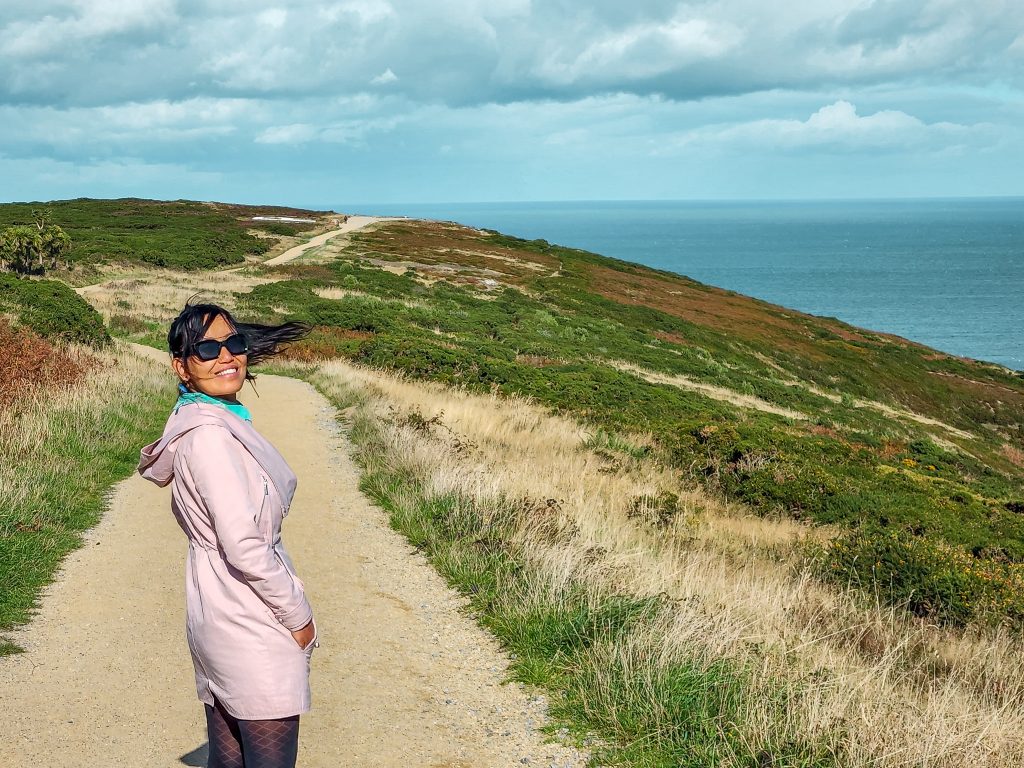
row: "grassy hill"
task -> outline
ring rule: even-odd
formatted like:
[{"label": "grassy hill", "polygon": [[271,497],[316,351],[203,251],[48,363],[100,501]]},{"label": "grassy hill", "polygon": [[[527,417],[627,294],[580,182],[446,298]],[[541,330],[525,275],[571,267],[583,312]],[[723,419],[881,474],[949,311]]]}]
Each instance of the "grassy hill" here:
[{"label": "grassy hill", "polygon": [[521,394],[613,434],[640,436],[649,450],[685,476],[769,516],[780,514],[849,529],[821,557],[823,575],[861,582],[920,613],[960,623],[981,616],[1022,618],[1019,564],[1024,560],[1024,442],[1024,383],[1017,374],[997,366],[956,358],[896,337],[867,332],[832,319],[814,317],[704,285],[687,278],[579,251],[449,224],[402,221],[356,236],[347,250],[327,263],[289,266],[272,273],[285,279],[261,285],[238,297],[242,310],[267,320],[300,318],[316,326],[316,334],[293,355],[337,356],[475,390]]},{"label": "grassy hill", "polygon": [[320,213],[306,210],[271,206],[251,206],[189,201],[168,202],[136,199],[103,200],[76,199],[60,201],[0,204],[0,227],[32,223],[36,210],[49,210],[53,222],[61,227],[72,237],[71,262],[80,267],[112,262],[141,263],[178,269],[205,269],[242,262],[247,255],[257,256],[267,252],[274,241],[253,234],[253,229],[270,234],[289,235],[312,227],[278,222],[252,222],[252,216],[281,216],[301,218],[318,218]]},{"label": "grassy hill", "polygon": [[[95,258],[90,286],[78,290],[100,314],[112,335],[161,346],[168,320],[197,292],[254,321],[305,320],[314,333],[288,351],[280,372],[309,378],[342,408],[364,469],[364,489],[390,513],[392,521],[468,599],[474,614],[516,655],[515,677],[553,690],[561,723],[609,741],[609,759],[632,765],[1010,765],[1024,753],[1016,714],[1024,686],[1017,635],[1024,622],[1024,383],[1018,373],[704,285],[685,277],[576,250],[443,222],[393,221],[362,230],[274,268],[250,259],[240,270],[214,271],[203,257],[166,269],[184,232],[207,245],[225,232],[250,233],[252,209],[208,204],[74,200],[80,222],[174,210],[156,230],[96,227],[94,241],[125,258]],[[25,488],[20,497],[42,501],[0,529],[0,561],[14,551],[24,564],[52,514],[60,543],[6,606],[0,601],[0,630],[24,618],[33,591],[71,543],[57,505],[47,514],[45,489]],[[132,418],[113,417],[122,399],[111,396],[95,406],[96,419],[116,418],[120,444],[143,444],[160,418],[159,407]],[[140,387],[157,400],[168,397],[154,372],[132,361]],[[82,457],[104,451],[103,430],[75,437]],[[92,478],[86,520],[93,520],[102,482]],[[18,286],[34,298],[58,292]],[[97,369],[109,373],[117,344]],[[23,429],[12,416],[0,431]]]}]

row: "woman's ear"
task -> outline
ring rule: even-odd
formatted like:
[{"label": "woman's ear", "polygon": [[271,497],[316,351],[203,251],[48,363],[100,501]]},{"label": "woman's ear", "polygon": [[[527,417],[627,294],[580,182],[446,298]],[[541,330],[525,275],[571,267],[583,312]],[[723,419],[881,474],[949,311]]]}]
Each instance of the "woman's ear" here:
[{"label": "woman's ear", "polygon": [[171,359],[171,366],[177,376],[183,383],[188,384],[190,377],[187,367],[183,359],[175,357]]}]

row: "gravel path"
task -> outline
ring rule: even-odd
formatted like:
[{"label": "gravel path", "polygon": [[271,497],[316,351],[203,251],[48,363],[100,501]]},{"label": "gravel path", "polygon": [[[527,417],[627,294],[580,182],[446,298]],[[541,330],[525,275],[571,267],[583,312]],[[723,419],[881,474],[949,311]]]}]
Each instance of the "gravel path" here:
[{"label": "gravel path", "polygon": [[337,228],[312,238],[307,242],[296,246],[273,258],[262,263],[269,265],[277,265],[294,260],[310,249],[321,246],[329,240],[341,235],[347,234],[375,223],[392,219],[388,217],[378,217],[353,215]]},{"label": "gravel path", "polygon": [[[260,399],[245,391],[257,428],[277,446],[299,476],[299,489],[284,529],[285,541],[311,596],[322,642],[313,659],[313,712],[303,716],[300,761],[302,768],[372,767],[377,768],[498,768],[502,766],[584,766],[584,757],[574,750],[544,742],[545,701],[513,684],[501,685],[508,664],[493,639],[460,612],[461,600],[402,538],[387,527],[385,516],[357,491],[358,474],[329,404],[311,386],[296,380],[265,375],[259,378]],[[115,487],[109,510],[81,549],[69,556],[56,582],[46,591],[36,621],[15,636],[27,653],[0,659],[0,693],[6,722],[2,764],[43,768],[205,765],[205,733],[184,635],[183,566],[186,544],[169,511],[169,492],[134,476]]]}]

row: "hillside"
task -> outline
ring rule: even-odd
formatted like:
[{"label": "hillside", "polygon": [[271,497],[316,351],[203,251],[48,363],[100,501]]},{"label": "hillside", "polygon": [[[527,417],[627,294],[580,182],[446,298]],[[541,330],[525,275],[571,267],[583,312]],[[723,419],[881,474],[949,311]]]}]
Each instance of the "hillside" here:
[{"label": "hillside", "polygon": [[248,256],[258,256],[267,252],[275,241],[267,235],[292,236],[316,225],[253,220],[254,216],[289,217],[321,220],[322,212],[271,206],[254,206],[192,201],[158,201],[137,199],[97,200],[84,198],[73,200],[0,204],[0,227],[32,223],[34,211],[49,211],[53,222],[58,224],[73,238],[69,258],[74,268],[92,275],[95,265],[116,263],[145,264],[180,269],[200,269],[240,263]]},{"label": "hillside", "polygon": [[[340,409],[363,471],[362,489],[391,514],[391,521],[469,601],[470,611],[514,655],[513,678],[552,691],[556,719],[577,735],[598,734],[610,761],[634,765],[964,765],[1009,766],[1024,756],[1019,631],[1024,618],[1024,381],[1012,371],[737,295],[678,276],[568,248],[447,223],[405,220],[373,223],[276,266],[250,259],[241,268],[173,270],[135,262],[98,260],[78,293],[98,311],[113,337],[162,346],[167,323],[196,292],[251,320],[303,319],[315,328],[272,371],[308,379]],[[21,514],[12,524],[19,554],[47,531],[45,511]],[[0,630],[25,619],[27,584],[13,613],[0,602]],[[122,442],[134,445],[160,419],[157,407]],[[103,452],[102,430],[92,430],[78,453]],[[115,398],[93,405],[98,423],[122,406]],[[270,245],[265,260],[296,243],[296,235]],[[162,398],[160,384],[148,380],[133,385]],[[131,432],[133,421],[115,416],[119,428]]]},{"label": "hillside", "polygon": [[[316,326],[311,338],[291,351],[294,358],[344,358],[470,389],[524,395],[611,434],[630,435],[682,475],[767,516],[784,516],[846,528],[821,560],[823,575],[870,587],[885,583],[888,597],[920,614],[960,623],[987,614],[998,619],[1024,616],[1017,564],[1024,560],[1024,381],[1015,373],[990,364],[952,357],[906,340],[789,310],[668,273],[538,241],[527,241],[448,223],[401,221],[371,227],[288,265],[259,266],[190,285],[265,321],[295,318]],[[160,323],[185,295],[179,290],[159,311],[135,279],[107,285],[104,310],[114,332],[140,339],[158,338]],[[899,561],[916,563],[909,579]],[[861,563],[879,563],[865,573]]]}]

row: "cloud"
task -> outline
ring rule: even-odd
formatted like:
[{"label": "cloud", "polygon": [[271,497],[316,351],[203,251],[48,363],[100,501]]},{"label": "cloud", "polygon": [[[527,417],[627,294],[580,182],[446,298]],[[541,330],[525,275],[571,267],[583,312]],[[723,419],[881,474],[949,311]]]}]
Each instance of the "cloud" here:
[{"label": "cloud", "polygon": [[4,27],[0,52],[11,58],[36,58],[59,55],[66,52],[68,43],[79,44],[132,33],[137,34],[163,28],[176,20],[174,0],[133,0],[129,4],[112,0],[76,0],[65,5],[63,14],[49,13],[32,18],[13,21]]},{"label": "cloud", "polygon": [[257,144],[299,145],[314,142],[340,144],[358,144],[363,142],[369,134],[392,131],[401,121],[398,117],[380,119],[342,120],[321,125],[314,125],[303,123],[267,127],[256,136],[254,140]]},{"label": "cloud", "polygon": [[30,156],[41,151],[45,154],[61,156],[72,154],[103,155],[121,152],[132,154],[144,147],[152,148],[164,144],[174,145],[236,134],[242,126],[266,119],[267,110],[260,104],[251,100],[198,98],[175,102],[164,100],[97,107],[59,109],[52,107],[0,106],[0,135],[7,154]]},{"label": "cloud", "polygon": [[397,75],[388,67],[383,73],[373,78],[370,82],[374,85],[385,85],[397,81],[398,79]]},{"label": "cloud", "polygon": [[542,60],[535,70],[541,79],[559,85],[583,82],[634,82],[676,71],[697,61],[720,58],[742,43],[744,35],[735,25],[698,18],[689,18],[678,14],[667,21],[640,23],[621,30],[605,30],[580,50],[557,49],[550,58]]},{"label": "cloud", "polygon": [[[458,196],[460,188],[493,199],[581,194],[666,196],[753,188],[724,180],[723,172],[814,160],[853,175],[881,156],[891,165],[958,152],[1006,178],[1020,161],[1024,116],[1024,4],[1011,0],[821,0],[774,4],[751,0],[534,2],[527,0],[74,0],[36,0],[32,3],[0,3],[0,146],[10,163],[69,163],[91,168],[185,168],[173,178],[231,184],[249,196],[262,189],[284,196],[286,179],[305,191],[304,179],[317,176],[327,191],[344,182],[362,194],[398,195],[416,179],[423,194]],[[0,187],[12,196],[44,176],[8,176]],[[111,172],[126,184],[130,173]]]},{"label": "cloud", "polygon": [[704,126],[678,135],[671,144],[677,148],[698,145],[795,150],[811,149],[844,152],[902,150],[943,150],[966,142],[975,144],[992,141],[994,126],[987,123],[964,125],[948,122],[926,123],[918,118],[899,110],[883,110],[867,115],[859,115],[854,104],[843,99],[816,110],[806,120],[769,118],[734,124]]},{"label": "cloud", "polygon": [[[191,167],[185,164],[169,162],[154,162],[138,157],[107,158],[85,161],[72,161],[49,158],[11,158],[0,154],[0,178],[22,178],[27,181],[21,190],[20,199],[43,200],[89,196],[94,197],[116,197],[127,196],[152,197],[154,188],[162,188],[164,199],[217,199],[217,190],[225,191],[225,174]],[[197,190],[207,189],[208,195],[196,195]]]},{"label": "cloud", "polygon": [[318,133],[318,129],[308,124],[297,123],[295,124],[268,127],[255,137],[255,142],[265,144],[288,144],[305,143],[315,138]]},{"label": "cloud", "polygon": [[[620,92],[682,100],[784,89],[871,85],[911,78],[926,82],[1024,82],[1024,57],[1015,54],[1024,24],[1024,4],[1005,0],[965,3],[960,0],[837,0],[781,5],[745,0],[712,0],[689,4],[658,0],[637,4],[596,0],[583,6],[522,0],[352,0],[327,4],[319,0],[135,0],[40,0],[37,12],[3,6],[0,17],[0,101],[88,105],[163,98],[265,96],[278,99],[358,93],[368,85],[384,85],[414,100],[453,106],[544,99],[570,100]],[[400,81],[386,76],[401,71]]]}]

